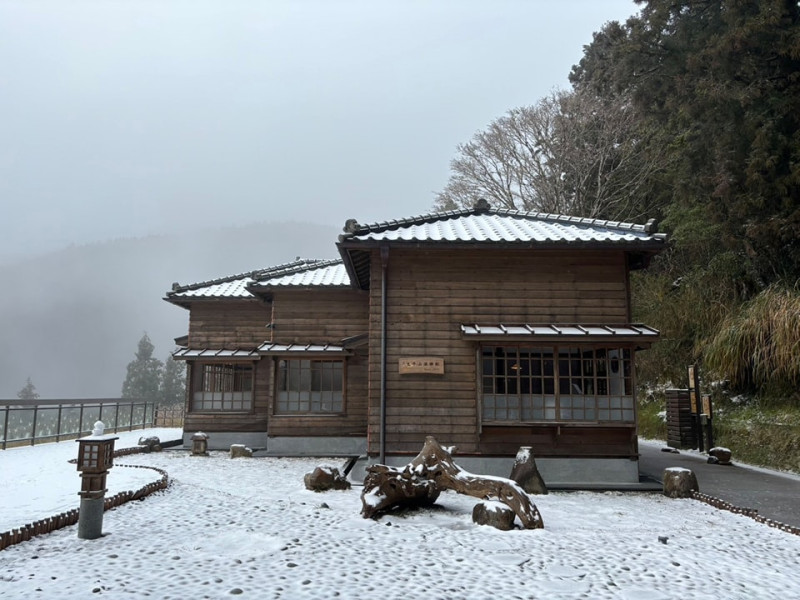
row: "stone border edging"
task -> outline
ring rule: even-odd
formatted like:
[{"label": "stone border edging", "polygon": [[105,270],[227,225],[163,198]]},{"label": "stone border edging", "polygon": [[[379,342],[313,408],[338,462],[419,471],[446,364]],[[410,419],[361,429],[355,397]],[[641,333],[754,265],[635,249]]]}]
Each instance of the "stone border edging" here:
[{"label": "stone border edging", "polygon": [[[41,519],[29,524],[0,533],[0,551],[11,546],[29,540],[34,537],[50,533],[55,530],[77,524],[79,517],[79,509],[76,508],[51,517]],[[170,484],[169,475],[165,470],[155,467],[140,465],[115,465],[122,467],[148,469],[158,472],[161,476],[157,481],[149,483],[135,491],[124,491],[104,499],[104,512],[133,500],[140,500],[157,491],[167,489]],[[135,454],[148,453],[150,449],[146,445],[114,450],[114,458]],[[68,462],[73,464],[77,463],[77,459],[73,459]]]},{"label": "stone border edging", "polygon": [[739,507],[735,506],[728,502],[712,496],[694,490],[691,497],[696,500],[700,501],[722,510],[726,510],[736,514],[740,514],[746,516],[755,520],[755,521],[791,534],[800,535],[800,527],[790,525],[759,515],[757,509]]}]

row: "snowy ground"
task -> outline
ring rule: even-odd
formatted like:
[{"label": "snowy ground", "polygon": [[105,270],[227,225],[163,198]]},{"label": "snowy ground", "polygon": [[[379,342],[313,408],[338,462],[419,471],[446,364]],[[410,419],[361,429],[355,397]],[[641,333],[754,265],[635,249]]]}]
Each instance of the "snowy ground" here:
[{"label": "snowy ground", "polygon": [[[447,492],[441,496],[438,508],[369,520],[360,518],[360,490],[319,494],[304,490],[303,475],[318,465],[338,463],[319,459],[234,459],[217,452],[206,458],[189,456],[183,450],[118,458],[109,476],[109,494],[158,478],[153,471],[123,468],[123,464],[145,464],[167,469],[173,481],[171,489],[104,513],[104,537],[90,541],[77,539],[75,526],[0,551],[0,598],[229,598],[424,598],[428,599],[489,598],[610,598],[652,600],[672,598],[799,598],[800,538],[692,500],[670,500],[658,494],[610,493],[555,493],[535,498],[545,523],[545,530],[503,532],[471,523],[471,510],[476,500]],[[77,505],[78,474],[66,461],[78,452],[74,441],[0,452],[0,470],[6,489],[0,511],[0,531]],[[117,447],[133,445],[142,433],[122,434]],[[161,430],[161,440],[176,437]]]}]

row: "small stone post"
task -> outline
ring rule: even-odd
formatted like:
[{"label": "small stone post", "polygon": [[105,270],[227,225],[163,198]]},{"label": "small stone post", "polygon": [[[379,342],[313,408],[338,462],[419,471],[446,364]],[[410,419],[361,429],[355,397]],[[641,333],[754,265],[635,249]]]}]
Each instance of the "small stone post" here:
[{"label": "small stone post", "polygon": [[671,467],[664,470],[663,475],[663,494],[671,498],[690,498],[693,491],[699,491],[698,483],[694,472],[689,469],[678,467]]},{"label": "small stone post", "polygon": [[199,431],[191,436],[192,444],[192,456],[208,456],[208,435],[200,431]]}]

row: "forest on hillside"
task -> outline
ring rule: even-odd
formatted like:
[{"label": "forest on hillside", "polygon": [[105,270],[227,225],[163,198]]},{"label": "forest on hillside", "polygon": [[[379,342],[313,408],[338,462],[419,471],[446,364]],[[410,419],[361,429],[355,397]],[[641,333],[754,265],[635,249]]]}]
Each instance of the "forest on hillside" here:
[{"label": "forest on hillside", "polygon": [[654,217],[670,236],[670,248],[633,277],[634,318],[662,330],[661,342],[639,356],[640,382],[651,387],[667,385],[685,386],[686,365],[700,363],[707,381],[725,381],[730,394],[746,394],[773,402],[800,405],[800,290],[800,7],[796,0],[733,2],[722,0],[637,0],[639,11],[624,23],[608,22],[597,32],[570,74],[571,89],[555,92],[532,105],[513,108],[458,148],[447,186],[436,196],[437,209],[472,206],[475,197],[486,197],[496,206],[638,222]]}]

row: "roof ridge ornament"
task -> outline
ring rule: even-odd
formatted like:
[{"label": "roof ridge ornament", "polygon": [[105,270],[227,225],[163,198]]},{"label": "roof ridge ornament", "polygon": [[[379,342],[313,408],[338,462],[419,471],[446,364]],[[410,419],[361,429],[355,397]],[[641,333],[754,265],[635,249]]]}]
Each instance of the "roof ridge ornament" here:
[{"label": "roof ridge ornament", "polygon": [[644,227],[645,233],[652,234],[658,233],[658,228],[659,222],[654,218],[650,218],[646,223]]},{"label": "roof ridge ornament", "polygon": [[475,204],[474,209],[475,212],[478,213],[488,212],[491,208],[490,202],[484,198],[479,198]]},{"label": "roof ridge ornament", "polygon": [[349,234],[355,234],[361,227],[356,219],[350,218],[352,219],[347,219],[343,228],[344,233]]}]

